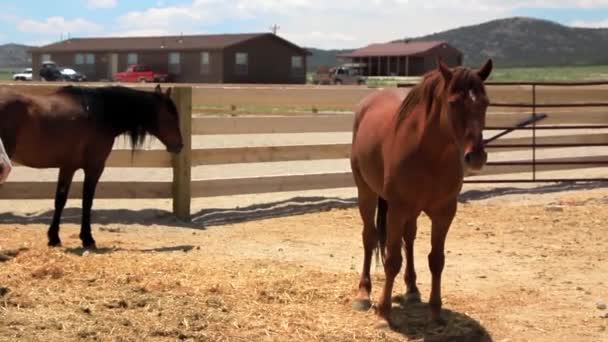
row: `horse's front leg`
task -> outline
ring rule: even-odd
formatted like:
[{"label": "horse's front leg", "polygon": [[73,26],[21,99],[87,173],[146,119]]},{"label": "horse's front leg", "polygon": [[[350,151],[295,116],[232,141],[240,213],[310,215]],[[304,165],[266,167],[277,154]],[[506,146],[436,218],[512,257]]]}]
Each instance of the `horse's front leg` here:
[{"label": "horse's front leg", "polygon": [[84,171],[85,175],[83,191],[82,208],[82,218],[80,236],[83,247],[89,249],[95,249],[96,245],[91,232],[91,211],[96,188],[100,177],[105,167],[95,167],[93,168],[85,168]]},{"label": "horse's front leg", "polygon": [[71,168],[60,168],[55,197],[55,208],[52,221],[47,233],[48,237],[48,245],[52,247],[56,247],[61,245],[61,241],[59,237],[60,224],[62,213],[66,203],[75,170]]},{"label": "horse's front leg", "polygon": [[429,304],[431,312],[431,319],[438,323],[445,323],[440,314],[442,306],[441,291],[441,277],[445,262],[445,257],[444,250],[446,237],[456,212],[457,206],[457,201],[454,201],[440,210],[438,210],[428,214],[432,222],[431,243],[431,251],[428,257],[429,267],[432,274],[432,286]]},{"label": "horse's front leg", "polygon": [[414,243],[417,233],[417,224],[416,219],[408,221],[405,226],[404,238],[406,257],[406,268],[404,274],[404,278],[406,286],[406,292],[404,296],[404,301],[410,303],[417,303],[421,301],[420,293],[416,283],[417,276],[415,271],[414,254]]}]

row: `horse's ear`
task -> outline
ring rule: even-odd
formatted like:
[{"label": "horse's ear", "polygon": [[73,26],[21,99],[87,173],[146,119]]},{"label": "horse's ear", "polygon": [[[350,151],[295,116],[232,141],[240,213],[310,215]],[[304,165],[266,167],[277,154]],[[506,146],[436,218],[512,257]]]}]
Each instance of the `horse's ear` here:
[{"label": "horse's ear", "polygon": [[155,92],[159,94],[162,94],[162,90],[161,89],[160,84],[157,84],[155,88]]},{"label": "horse's ear", "polygon": [[477,72],[478,76],[484,81],[489,77],[493,68],[493,62],[491,58],[486,61],[486,62]]},{"label": "horse's ear", "polygon": [[446,84],[450,82],[452,78],[453,74],[451,70],[444,64],[441,58],[442,57],[437,57],[437,62],[438,68],[440,71],[446,83]]},{"label": "horse's ear", "polygon": [[166,96],[169,97],[171,96],[172,88],[170,87],[168,87],[165,93]]}]

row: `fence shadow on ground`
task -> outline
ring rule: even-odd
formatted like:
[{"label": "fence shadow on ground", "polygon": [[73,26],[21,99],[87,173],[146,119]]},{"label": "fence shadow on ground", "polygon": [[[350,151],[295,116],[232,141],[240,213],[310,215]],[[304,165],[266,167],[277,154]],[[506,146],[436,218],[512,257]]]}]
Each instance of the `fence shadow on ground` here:
[{"label": "fence shadow on ground", "polygon": [[176,252],[180,251],[185,253],[193,250],[198,247],[191,245],[179,245],[175,246],[169,246],[150,248],[139,249],[135,248],[107,247],[98,248],[91,250],[80,247],[65,248],[65,252],[76,255],[83,256],[87,253],[94,254],[110,254],[115,252],[122,251],[138,253],[167,253]]},{"label": "fence shadow on ground", "polygon": [[[253,205],[241,208],[210,208],[201,210],[192,215],[192,222],[183,222],[179,220],[169,211],[154,209],[131,210],[127,209],[93,209],[93,225],[128,225],[132,224],[145,226],[160,225],[185,228],[204,229],[208,227],[281,217],[298,215],[317,212],[356,207],[357,198],[305,197],[295,197],[287,200]],[[589,182],[583,183],[563,182],[527,188],[509,187],[501,187],[484,190],[469,190],[461,194],[459,201],[463,203],[511,195],[536,194],[541,194],[580,190],[588,190],[608,187],[608,182]],[[52,219],[53,211],[49,210],[45,212],[32,215],[20,215],[13,213],[0,213],[0,224],[50,224]],[[79,224],[81,219],[81,208],[65,208],[62,219],[63,223]]]},{"label": "fence shadow on ground", "polygon": [[[204,209],[193,216],[193,223],[197,226],[202,227],[217,226],[236,223],[310,213],[330,210],[334,209],[353,208],[357,206],[357,198],[351,198],[304,197],[296,197],[291,199],[278,202],[254,205],[245,208],[227,209]],[[580,190],[588,190],[608,187],[608,182],[589,182],[583,183],[564,182],[528,188],[504,187],[483,190],[470,190],[462,193],[459,199],[461,203],[510,195],[535,194],[541,194]]]},{"label": "fence shadow on ground", "polygon": [[471,201],[482,200],[504,196],[512,195],[537,194],[543,194],[582,190],[590,190],[604,188],[608,188],[608,182],[561,182],[527,188],[509,187],[500,187],[484,190],[469,190],[460,194],[459,201],[462,203],[466,203]]}]

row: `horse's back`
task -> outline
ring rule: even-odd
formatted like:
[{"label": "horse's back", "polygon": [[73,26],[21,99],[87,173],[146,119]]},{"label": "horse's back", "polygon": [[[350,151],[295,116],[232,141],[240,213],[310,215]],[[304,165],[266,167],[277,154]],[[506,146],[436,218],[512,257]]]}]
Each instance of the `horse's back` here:
[{"label": "horse's back", "polygon": [[389,128],[394,127],[396,114],[407,93],[400,89],[385,89],[376,91],[368,95],[360,102],[355,112],[351,152],[351,167],[356,174],[362,178],[374,192],[379,193],[382,191],[383,183],[383,171],[384,167],[383,158],[383,142],[394,132]]},{"label": "horse's back", "polygon": [[[3,141],[13,160],[23,165],[36,168],[48,168],[69,165],[80,167],[86,158],[88,146],[95,143],[104,132],[84,113],[80,104],[68,95],[57,92],[49,94],[31,94],[3,89],[0,92],[0,131]],[[112,139],[108,139],[108,143],[111,149]]]}]

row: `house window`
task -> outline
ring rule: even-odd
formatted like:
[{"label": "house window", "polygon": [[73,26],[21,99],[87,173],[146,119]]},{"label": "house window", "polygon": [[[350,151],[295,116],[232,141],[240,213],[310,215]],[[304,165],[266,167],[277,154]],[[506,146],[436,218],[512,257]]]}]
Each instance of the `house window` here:
[{"label": "house window", "polygon": [[85,61],[84,54],[80,54],[80,53],[75,55],[75,64],[80,66],[85,64],[84,61]]},{"label": "house window", "polygon": [[77,53],[75,56],[75,64],[78,65],[94,65],[95,63],[95,55],[90,53],[86,54],[82,53]]},{"label": "house window", "polygon": [[96,55],[88,53],[90,54],[85,54],[85,64],[90,65],[94,65],[95,63],[95,56]]},{"label": "house window", "polygon": [[248,73],[248,54],[246,53],[240,53],[240,52],[235,54],[235,66],[236,64],[235,73],[238,75],[247,75]]},{"label": "house window", "polygon": [[303,61],[303,57],[301,56],[292,56],[291,59],[291,76],[294,77],[299,77],[304,75]]},{"label": "house window", "polygon": [[95,74],[95,55],[91,53],[76,53],[74,59],[75,57],[75,63],[77,67],[76,68],[87,76]]},{"label": "house window", "polygon": [[51,61],[51,55],[49,54],[42,54],[41,57],[41,62],[44,62]]},{"label": "house window", "polygon": [[138,64],[138,54],[136,53],[128,53],[127,56],[127,64],[130,65]]},{"label": "house window", "polygon": [[208,52],[202,52],[201,55],[201,74],[205,74],[203,75],[209,74],[211,70],[210,67],[210,53]]},{"label": "house window", "polygon": [[180,72],[180,53],[176,52],[171,52],[173,53],[169,53],[169,73],[175,74],[179,74]]},{"label": "house window", "polygon": [[302,56],[292,56],[291,61],[292,70],[293,69],[301,69],[303,66],[303,60]]}]

